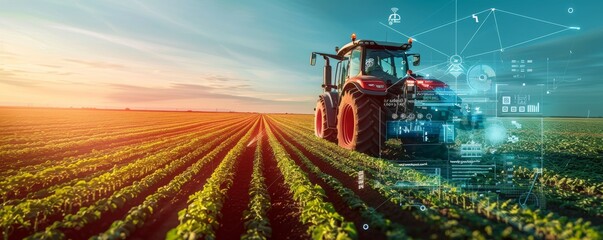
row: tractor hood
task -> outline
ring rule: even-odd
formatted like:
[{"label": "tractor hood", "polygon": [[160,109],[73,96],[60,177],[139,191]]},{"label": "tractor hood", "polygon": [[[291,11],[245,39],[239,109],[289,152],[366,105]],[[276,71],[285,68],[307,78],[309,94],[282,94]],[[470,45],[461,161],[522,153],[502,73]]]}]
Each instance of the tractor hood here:
[{"label": "tractor hood", "polygon": [[413,84],[417,86],[418,90],[423,91],[432,91],[436,89],[441,89],[445,88],[449,89],[449,86],[445,83],[439,80],[433,79],[428,79],[422,77],[422,76],[419,76],[415,77],[407,77],[402,80],[404,81],[409,85]]},{"label": "tractor hood", "polygon": [[459,105],[462,101],[454,91],[445,83],[439,80],[433,79],[429,79],[419,75],[415,75],[413,76],[404,78],[400,87],[406,86],[407,87],[416,87],[417,102],[430,103],[436,103],[448,105]]},{"label": "tractor hood", "polygon": [[385,92],[387,88],[387,86],[383,80],[374,76],[368,75],[360,75],[362,76],[357,76],[350,79],[349,81],[355,83],[363,89],[372,91]]}]

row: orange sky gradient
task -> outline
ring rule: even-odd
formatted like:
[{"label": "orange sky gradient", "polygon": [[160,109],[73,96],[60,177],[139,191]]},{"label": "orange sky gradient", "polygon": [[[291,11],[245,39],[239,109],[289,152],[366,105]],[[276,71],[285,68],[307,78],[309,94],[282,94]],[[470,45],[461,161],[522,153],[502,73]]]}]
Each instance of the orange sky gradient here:
[{"label": "orange sky gradient", "polygon": [[[238,25],[227,31],[229,23],[210,23],[208,19],[232,10],[232,5],[218,2],[188,3],[184,6],[172,6],[162,3],[150,4],[135,1],[119,4],[79,2],[74,4],[43,2],[34,6],[21,2],[2,3],[0,10],[0,89],[0,105],[8,106],[117,108],[173,110],[204,110],[311,113],[316,98],[308,93],[320,93],[320,69],[316,69],[319,74],[311,76],[294,68],[276,67],[279,56],[286,46],[279,45],[272,35],[272,27],[265,27],[279,22],[263,18],[261,12],[246,11],[247,6],[233,7],[241,20],[262,22],[253,34]],[[303,50],[303,57],[294,58],[308,70],[307,57],[310,53]],[[194,18],[181,17],[183,11],[194,14]],[[289,84],[280,84],[285,75]]]}]

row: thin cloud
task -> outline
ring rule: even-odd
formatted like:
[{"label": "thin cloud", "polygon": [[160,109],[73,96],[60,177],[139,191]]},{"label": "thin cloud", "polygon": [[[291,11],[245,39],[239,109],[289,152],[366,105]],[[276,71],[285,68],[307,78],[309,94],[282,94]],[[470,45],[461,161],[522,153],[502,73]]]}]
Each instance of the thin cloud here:
[{"label": "thin cloud", "polygon": [[160,12],[140,1],[134,1],[134,3],[136,3],[140,8],[136,10],[142,9],[149,17],[157,18],[158,20],[168,22],[176,26],[181,28],[186,31],[193,32],[200,35],[209,36],[209,34],[202,32],[204,31],[199,31],[198,27],[176,19]]},{"label": "thin cloud", "polygon": [[[224,89],[215,87],[184,83],[174,83],[167,87],[160,88],[160,87],[155,88],[121,84],[109,84],[109,87],[115,91],[107,96],[108,98],[113,101],[125,103],[134,103],[191,99],[205,99],[228,100],[235,100],[244,101],[248,103],[263,104],[276,104],[290,102],[291,99],[287,99],[283,101],[271,99],[264,99],[259,97],[221,93],[213,92],[216,90],[220,90],[224,93]],[[232,92],[236,92],[237,89],[231,89]]]},{"label": "thin cloud", "polygon": [[21,87],[32,88],[37,88],[39,87],[37,83],[32,81],[25,81],[13,79],[8,79],[2,78],[4,79],[0,79],[0,83],[3,84]]},{"label": "thin cloud", "polygon": [[211,76],[204,77],[204,79],[209,81],[216,82],[225,82],[232,81],[232,78],[226,77],[227,76],[217,75],[209,75]]},{"label": "thin cloud", "polygon": [[109,69],[115,69],[117,70],[122,69],[126,69],[126,66],[123,65],[110,63],[97,61],[88,61],[72,59],[63,59],[66,61],[72,62],[87,66],[96,68]]},{"label": "thin cloud", "polygon": [[72,75],[75,73],[67,72],[52,71],[48,71],[47,73],[53,75],[58,75],[65,76]]},{"label": "thin cloud", "polygon": [[7,71],[0,69],[0,84],[10,85],[15,86],[27,88],[38,88],[41,82],[39,81],[32,80],[18,77],[17,75],[12,72]]},{"label": "thin cloud", "polygon": [[232,90],[252,90],[251,85],[247,84],[240,84],[230,85],[226,85],[210,84],[209,86],[213,88],[213,89]]},{"label": "thin cloud", "polygon": [[150,43],[146,41],[141,41],[129,38],[122,37],[114,35],[97,32],[65,25],[56,24],[50,27],[60,30],[79,34],[84,35],[106,41],[114,44],[123,46],[143,52],[148,53],[155,55],[158,52],[162,52],[178,50],[178,49],[162,45]]},{"label": "thin cloud", "polygon": [[49,68],[61,68],[61,66],[49,64],[39,64],[37,65]]}]

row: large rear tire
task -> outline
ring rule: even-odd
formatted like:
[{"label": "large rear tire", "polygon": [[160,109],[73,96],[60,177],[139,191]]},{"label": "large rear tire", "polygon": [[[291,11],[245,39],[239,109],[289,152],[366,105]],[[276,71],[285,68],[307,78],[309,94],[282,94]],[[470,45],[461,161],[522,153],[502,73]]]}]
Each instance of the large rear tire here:
[{"label": "large rear tire", "polygon": [[383,101],[383,97],[364,95],[356,89],[352,89],[347,91],[342,98],[338,113],[337,128],[338,144],[343,148],[353,150],[375,156],[379,156],[381,146],[385,138],[385,120],[384,111],[382,111]]},{"label": "large rear tire", "polygon": [[[321,97],[317,102],[315,110],[314,126],[315,134],[317,137],[333,142],[337,142],[337,130],[333,128],[329,128],[326,107],[325,100]],[[334,117],[336,116],[331,116]]]}]

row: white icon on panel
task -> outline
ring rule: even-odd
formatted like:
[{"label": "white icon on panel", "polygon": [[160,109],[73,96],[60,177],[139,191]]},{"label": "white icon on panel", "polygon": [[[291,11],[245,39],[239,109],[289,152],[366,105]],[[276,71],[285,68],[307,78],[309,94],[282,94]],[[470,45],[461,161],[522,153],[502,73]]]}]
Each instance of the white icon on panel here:
[{"label": "white icon on panel", "polygon": [[519,110],[518,108],[519,112],[525,112],[526,110],[525,106],[519,106]]},{"label": "white icon on panel", "polygon": [[517,112],[517,106],[511,106],[510,109],[511,112]]},{"label": "white icon on panel", "polygon": [[535,104],[537,105],[527,105],[527,112],[537,113],[540,112],[539,109],[539,103]]},{"label": "white icon on panel", "polygon": [[502,112],[508,112],[509,111],[508,106],[502,106]]},{"label": "white icon on panel", "polygon": [[398,10],[398,8],[393,7],[391,9],[393,13],[389,15],[388,19],[389,25],[393,25],[395,23],[400,23],[401,19],[401,16],[395,12],[399,11]]},{"label": "white icon on panel", "polygon": [[503,104],[507,105],[511,103],[511,97],[509,96],[503,96],[502,99]]},{"label": "white icon on panel", "polygon": [[[528,101],[529,97],[529,95],[517,95],[517,103],[521,105],[526,105]],[[524,85],[525,87],[525,82]]]}]

